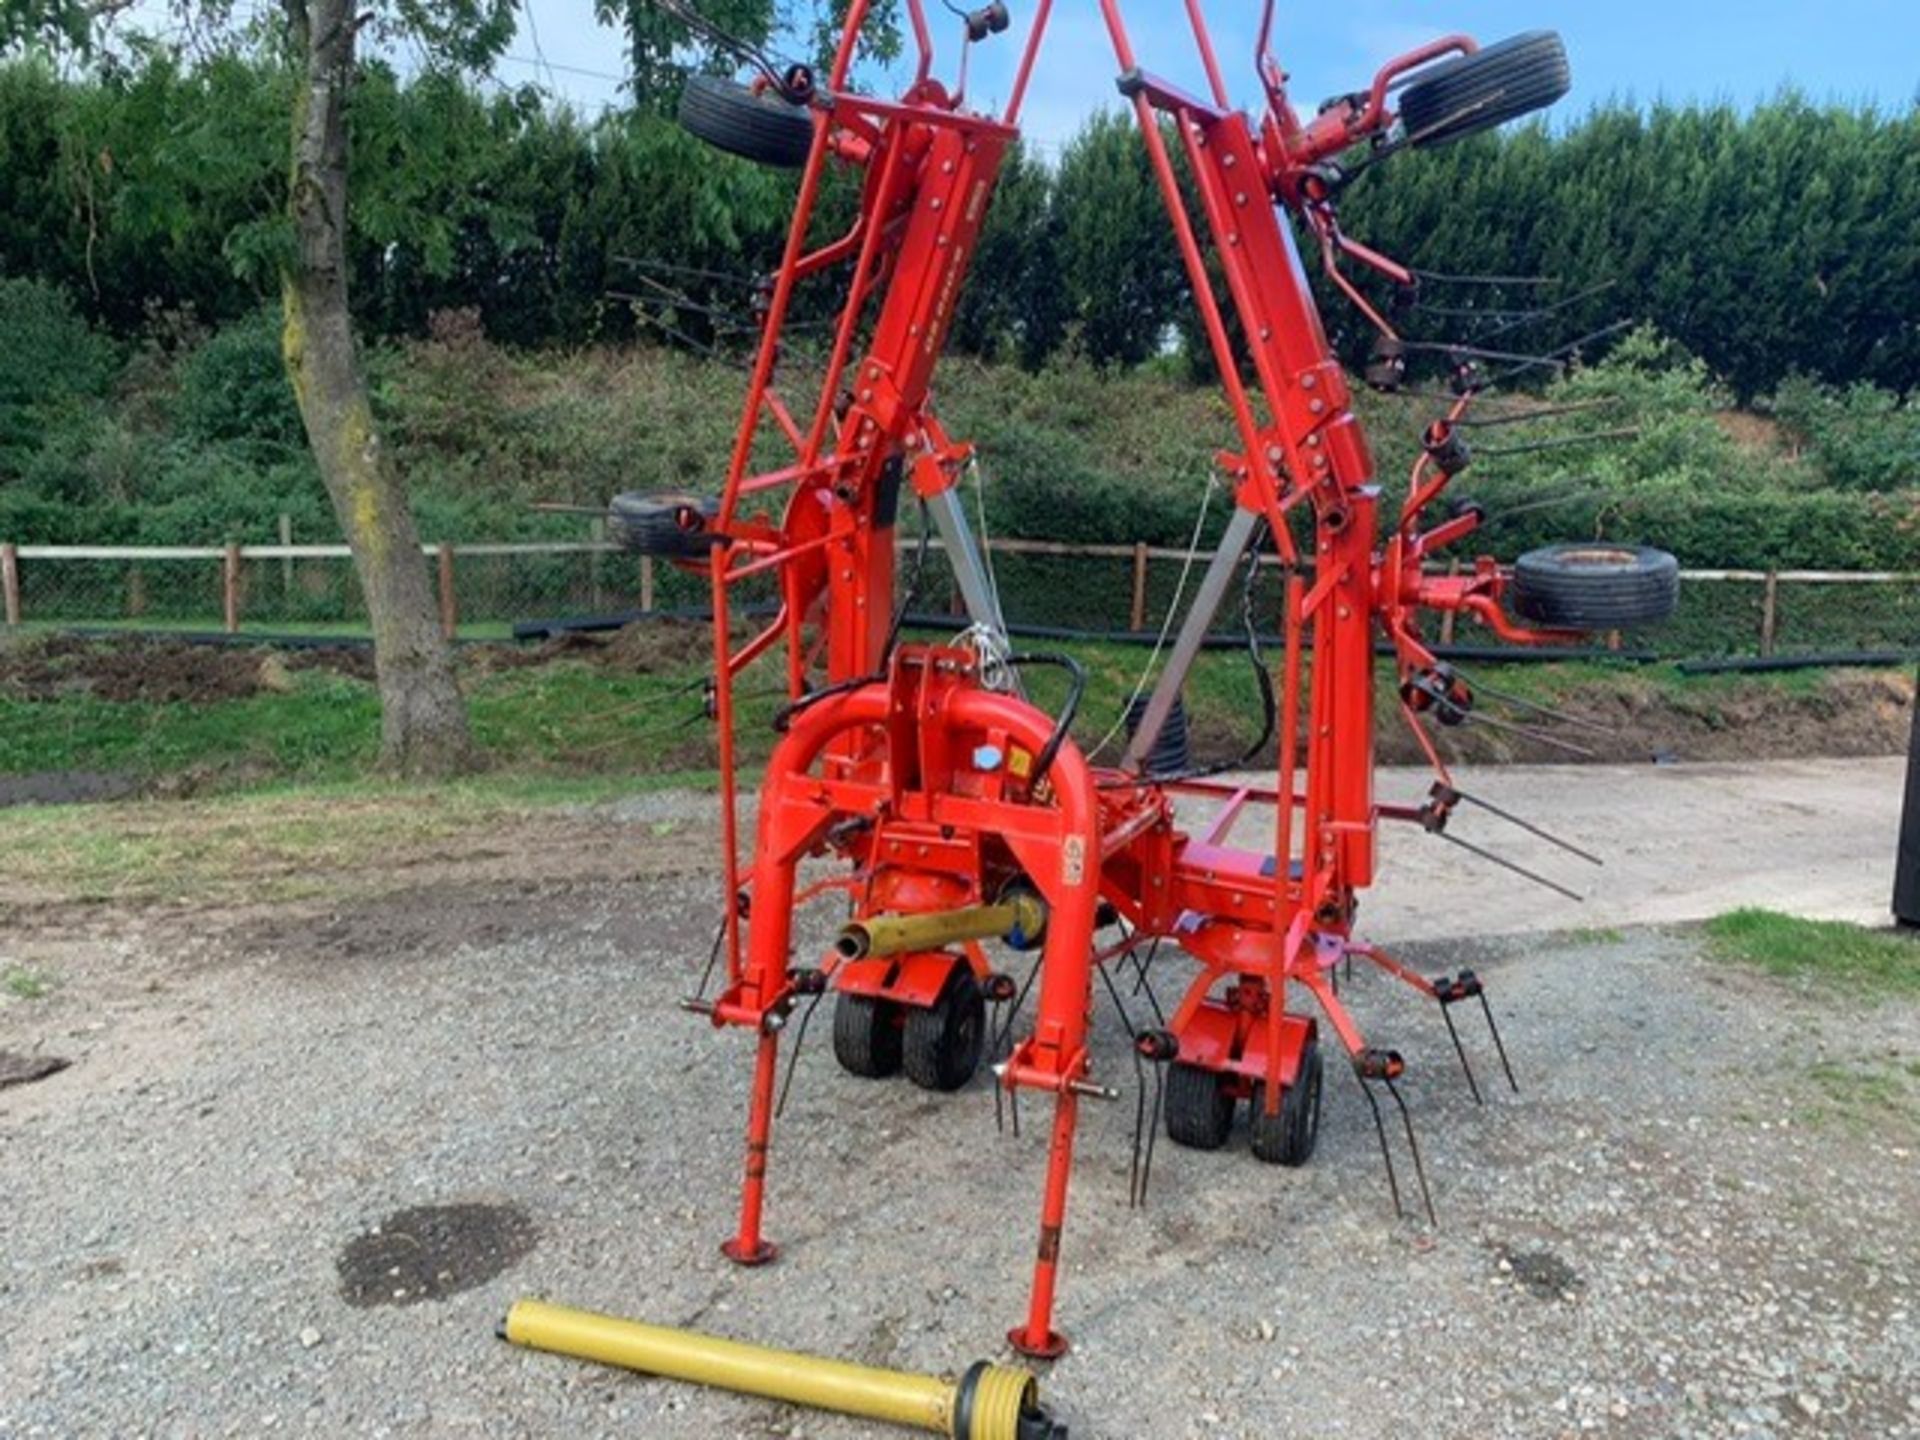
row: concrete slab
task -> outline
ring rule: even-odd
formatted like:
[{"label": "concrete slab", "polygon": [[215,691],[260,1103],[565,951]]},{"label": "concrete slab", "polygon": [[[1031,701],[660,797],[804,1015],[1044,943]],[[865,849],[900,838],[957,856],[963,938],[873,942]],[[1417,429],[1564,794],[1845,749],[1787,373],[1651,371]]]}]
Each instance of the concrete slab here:
[{"label": "concrete slab", "polygon": [[[1459,769],[1457,787],[1537,823],[1606,861],[1597,868],[1474,806],[1460,806],[1449,832],[1568,885],[1587,898],[1576,904],[1409,825],[1382,823],[1381,882],[1363,896],[1360,931],[1383,944],[1421,938],[1503,934],[1700,920],[1743,906],[1761,906],[1810,917],[1890,924],[1889,903],[1905,761],[1899,757],[1670,765],[1497,766]],[[1412,805],[1424,800],[1432,776],[1422,769],[1382,769],[1377,800]],[[1259,844],[1272,822],[1268,811],[1248,814],[1233,830],[1235,843]]]}]

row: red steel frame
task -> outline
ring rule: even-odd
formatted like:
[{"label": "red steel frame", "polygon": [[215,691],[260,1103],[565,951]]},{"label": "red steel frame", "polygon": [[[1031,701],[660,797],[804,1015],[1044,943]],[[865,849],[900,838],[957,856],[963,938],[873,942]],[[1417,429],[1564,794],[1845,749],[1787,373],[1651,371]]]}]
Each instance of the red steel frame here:
[{"label": "red steel frame", "polygon": [[[710,1018],[758,1032],[740,1223],[725,1251],[745,1265],[773,1258],[762,1223],[780,1033],[800,990],[792,959],[792,910],[823,888],[845,889],[859,913],[934,911],[993,898],[1018,877],[1048,905],[1035,1024],[998,1072],[1000,1085],[1051,1092],[1055,1108],[1029,1309],[1009,1341],[1032,1356],[1065,1351],[1051,1317],[1079,1099],[1111,1093],[1091,1079],[1087,1047],[1097,907],[1104,898],[1144,941],[1167,938],[1201,965],[1171,1021],[1182,1061],[1225,1074],[1243,1095],[1258,1082],[1271,1110],[1296,1076],[1317,1021],[1285,1008],[1290,983],[1306,990],[1356,1063],[1370,1051],[1327,977],[1350,954],[1426,984],[1349,936],[1356,892],[1374,880],[1376,822],[1421,813],[1374,802],[1373,640],[1377,628],[1395,644],[1404,679],[1435,666],[1419,635],[1419,610],[1466,611],[1513,639],[1561,639],[1512,626],[1499,605],[1506,575],[1490,560],[1446,579],[1425,573],[1424,561],[1479,523],[1472,513],[1421,531],[1421,519],[1449,478],[1428,456],[1416,467],[1407,504],[1383,532],[1371,458],[1280,210],[1302,217],[1334,282],[1365,305],[1338,267],[1343,257],[1409,277],[1340,233],[1319,163],[1389,125],[1388,88],[1407,69],[1474,45],[1454,36],[1389,64],[1366,92],[1302,124],[1267,49],[1270,3],[1256,56],[1267,107],[1258,123],[1231,108],[1198,0],[1185,0],[1212,96],[1199,100],[1139,70],[1116,0],[1100,4],[1231,407],[1240,447],[1219,461],[1287,564],[1278,774],[1271,788],[1188,780],[1161,784],[1094,768],[1069,740],[1043,776],[1033,773],[1055,722],[1008,687],[977,646],[889,646],[899,487],[933,499],[952,489],[972,450],[945,433],[929,408],[930,380],[1049,19],[1050,0],[1035,5],[1009,106],[998,118],[975,115],[931,76],[932,47],[920,0],[907,0],[920,63],[902,98],[886,102],[845,88],[869,0],[853,0],[829,76],[813,97],[814,134],[712,532],[711,584],[724,839],[726,983]],[[766,767],[751,865],[738,852],[734,683],[745,666],[784,642],[789,693],[828,692],[797,711]],[[791,412],[772,383],[796,282],[843,265],[851,274],[812,414]],[[954,964],[987,965],[977,946],[861,969],[825,959],[829,983],[909,1004],[932,1004]],[[865,168],[860,214],[848,233],[809,249],[814,210],[828,163]],[[744,645],[731,639],[733,586],[771,570],[780,582],[781,613]],[[1272,850],[1234,848],[1226,838],[1250,805],[1273,811]],[[847,863],[848,878],[796,893],[797,866],[824,853]],[[1183,793],[1220,803],[1205,833],[1187,834],[1174,811]],[[1210,245],[1205,249],[1176,177],[1168,136],[1183,149]],[[1207,265],[1208,247],[1224,279],[1243,348],[1236,347]],[[792,459],[755,468],[768,418]]]}]

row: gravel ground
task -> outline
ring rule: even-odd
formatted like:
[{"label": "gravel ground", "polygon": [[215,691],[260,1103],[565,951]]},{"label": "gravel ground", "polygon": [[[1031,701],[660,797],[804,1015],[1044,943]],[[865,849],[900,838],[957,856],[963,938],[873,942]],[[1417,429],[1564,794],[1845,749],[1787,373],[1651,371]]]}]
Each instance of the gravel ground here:
[{"label": "gravel ground", "polygon": [[[505,1348],[492,1327],[519,1294],[881,1363],[948,1371],[993,1354],[1022,1309],[1038,1205],[1044,1126],[1002,1137],[982,1084],[950,1098],[840,1074],[818,1018],[774,1149],[770,1223],[783,1263],[742,1273],[718,1257],[737,1191],[748,1047],[675,1009],[703,959],[713,894],[705,847],[693,843],[622,880],[438,883],[347,908],[189,914],[105,909],[0,941],[0,950],[59,979],[48,998],[0,1005],[0,1049],[60,1053],[71,1069],[0,1093],[0,1436],[386,1434],[858,1437],[871,1428]],[[1920,1436],[1920,1006],[1810,994],[1706,961],[1684,930],[1404,944],[1424,969],[1473,965],[1488,981],[1522,1088],[1471,1103],[1437,1014],[1382,976],[1356,977],[1352,1002],[1374,1040],[1401,1048],[1441,1227],[1393,1216],[1364,1102],[1333,1065],[1319,1150],[1304,1171],[1256,1166],[1243,1143],[1211,1156],[1160,1147],[1149,1209],[1125,1208],[1132,1103],[1085,1107],[1059,1314],[1076,1347],[1042,1382],[1078,1440],[1095,1436]],[[1102,1001],[1096,1065],[1131,1087],[1122,1029]],[[621,817],[638,832],[698,803],[664,795]],[[1498,1078],[1483,1031],[1466,1023],[1483,1082]],[[448,1263],[415,1264],[408,1252],[452,1234]]]}]

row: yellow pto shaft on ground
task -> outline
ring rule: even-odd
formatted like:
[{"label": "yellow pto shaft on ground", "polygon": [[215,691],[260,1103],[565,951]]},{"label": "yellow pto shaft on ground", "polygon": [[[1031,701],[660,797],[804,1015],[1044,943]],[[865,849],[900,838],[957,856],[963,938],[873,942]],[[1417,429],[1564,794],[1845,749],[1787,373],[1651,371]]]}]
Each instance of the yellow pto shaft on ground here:
[{"label": "yellow pto shaft on ground", "polygon": [[1067,1440],[1067,1430],[1040,1408],[1034,1376],[1023,1370],[977,1363],[957,1382],[786,1352],[524,1299],[513,1305],[499,1334],[513,1344],[726,1390],[927,1431],[956,1440]]}]

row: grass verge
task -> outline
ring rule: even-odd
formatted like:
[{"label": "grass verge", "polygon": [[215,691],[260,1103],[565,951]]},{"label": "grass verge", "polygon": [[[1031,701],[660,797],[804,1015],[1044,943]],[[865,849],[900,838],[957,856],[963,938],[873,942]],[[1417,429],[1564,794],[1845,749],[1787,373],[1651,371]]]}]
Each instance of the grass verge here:
[{"label": "grass verge", "polygon": [[[220,655],[244,673],[219,697],[134,702],[105,699],[82,671],[9,686],[0,675],[0,783],[8,776],[107,776],[109,793],[192,795],[288,783],[337,784],[367,775],[378,747],[379,702],[371,684],[333,669],[280,666],[275,684],[250,694],[249,668],[267,663],[259,650]],[[707,666],[681,652],[659,658],[642,672],[568,653],[531,664],[532,652],[495,649],[465,651],[461,668],[474,732],[495,770],[562,775],[679,775],[716,767],[714,737],[701,708]],[[1491,717],[1552,726],[1542,709],[1598,718],[1612,727],[1611,738],[1588,730],[1554,732],[1613,760],[1641,760],[1661,745],[1692,756],[1690,744],[1659,732],[1662,722],[1713,734],[1735,730],[1756,745],[1741,714],[1782,714],[1786,698],[1824,683],[1815,675],[1686,677],[1670,666],[1633,667],[1587,662],[1468,667]],[[1196,759],[1237,761],[1261,731],[1260,690],[1243,651],[1205,652],[1188,679],[1186,701]],[[1111,762],[1123,744],[1115,725],[1150,656],[1141,646],[1077,643],[1055,647],[1076,655],[1088,672],[1074,738]],[[742,676],[736,688],[740,760],[748,766],[765,759],[774,737],[768,722],[780,703],[778,665],[765,661]],[[1572,759],[1566,747],[1530,748],[1506,731],[1469,726],[1447,730],[1442,738],[1456,760]],[[1418,757],[1399,715],[1392,668],[1380,667],[1376,699],[1382,762],[1411,763]],[[1068,687],[1059,671],[1033,669],[1025,678],[1035,704],[1057,713]],[[82,795],[56,783],[54,796]],[[1269,764],[1270,746],[1252,764]]]},{"label": "grass verge", "polygon": [[1833,921],[1812,921],[1757,908],[1744,908],[1707,921],[1705,928],[1713,954],[1807,986],[1832,985],[1852,995],[1877,999],[1898,996],[1920,996],[1920,938]]}]

